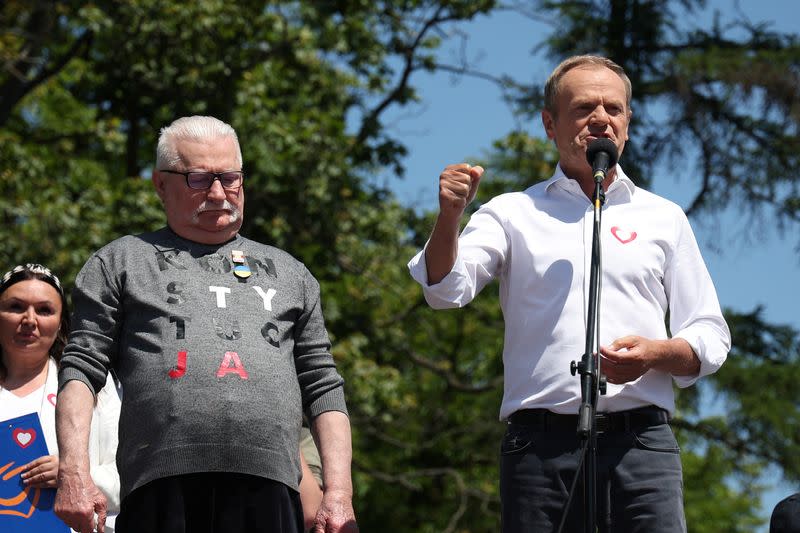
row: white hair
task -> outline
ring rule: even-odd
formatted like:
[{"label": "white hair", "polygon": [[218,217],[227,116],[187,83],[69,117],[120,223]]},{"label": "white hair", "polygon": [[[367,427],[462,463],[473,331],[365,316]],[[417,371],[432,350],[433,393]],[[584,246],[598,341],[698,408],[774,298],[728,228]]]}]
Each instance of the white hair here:
[{"label": "white hair", "polygon": [[156,169],[174,169],[180,164],[181,159],[176,147],[177,141],[183,140],[202,141],[207,141],[220,138],[229,137],[234,140],[237,152],[237,163],[241,168],[242,162],[242,157],[237,135],[234,129],[228,124],[214,117],[208,116],[191,116],[178,118],[168,126],[161,129],[157,146]]}]

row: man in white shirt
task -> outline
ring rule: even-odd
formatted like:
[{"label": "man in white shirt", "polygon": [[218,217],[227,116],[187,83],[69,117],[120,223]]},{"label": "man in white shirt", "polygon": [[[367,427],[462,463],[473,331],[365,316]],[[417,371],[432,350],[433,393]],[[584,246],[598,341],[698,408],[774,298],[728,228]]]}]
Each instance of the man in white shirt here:
[{"label": "man in white shirt", "polygon": [[[581,400],[580,380],[570,374],[569,365],[584,352],[592,242],[594,177],[586,156],[587,144],[598,138],[609,138],[623,154],[631,113],[631,85],[621,66],[598,56],[576,56],[561,62],[547,81],[542,123],[559,151],[559,163],[552,178],[522,191],[500,195],[482,206],[472,217],[459,238],[459,223],[467,205],[474,199],[484,169],[463,164],[450,165],[440,174],[439,215],[427,246],[408,263],[412,276],[422,285],[427,302],[434,308],[460,307],[469,303],[490,280],[498,278],[505,322],[504,351],[504,395],[499,416],[509,424],[501,449],[501,489],[503,533],[557,530],[578,464],[577,414]],[[601,235],[603,262],[599,320],[601,368],[608,381],[607,393],[598,402],[597,523],[600,531],[651,532],[686,531],[679,449],[667,420],[675,407],[672,383],[684,388],[721,367],[730,347],[730,336],[711,280],[686,217],[679,206],[635,186],[617,164],[606,173]],[[581,531],[582,498],[576,495],[569,510],[565,531]],[[664,321],[668,311],[670,336]]]}]

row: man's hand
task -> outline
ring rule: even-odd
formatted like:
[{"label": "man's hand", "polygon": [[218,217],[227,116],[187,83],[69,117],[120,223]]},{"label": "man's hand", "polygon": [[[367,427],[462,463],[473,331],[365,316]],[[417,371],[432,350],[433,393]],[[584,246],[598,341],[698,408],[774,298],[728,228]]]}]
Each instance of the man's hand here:
[{"label": "man's hand", "polygon": [[324,491],[323,498],[321,506],[316,516],[313,533],[356,533],[359,531],[356,522],[352,505],[352,498],[351,494],[341,491]]},{"label": "man's hand", "polygon": [[475,198],[484,169],[479,166],[472,167],[464,163],[447,166],[439,178],[439,196],[440,214],[459,220],[468,204]]},{"label": "man's hand", "polygon": [[626,383],[636,380],[652,368],[661,358],[665,357],[663,341],[655,341],[637,336],[626,336],[616,340],[608,347],[601,347],[600,351],[603,358],[600,368],[609,383],[620,384]]},{"label": "man's hand", "polygon": [[107,503],[106,498],[96,486],[88,473],[66,472],[62,468],[58,476],[58,487],[54,507],[56,515],[71,528],[80,533],[91,533],[95,530],[99,533],[104,533],[107,513]]},{"label": "man's hand", "polygon": [[57,478],[59,463],[59,456],[47,455],[38,458],[24,466],[24,470],[21,476],[25,485],[35,488],[57,488]]},{"label": "man's hand", "polygon": [[601,363],[601,371],[606,377],[609,383],[621,384],[634,381],[652,369],[679,376],[696,375],[700,370],[700,362],[688,342],[681,338],[676,338],[665,340],[653,340],[634,335],[630,335],[614,340],[609,347],[601,347],[600,352],[603,359]]}]

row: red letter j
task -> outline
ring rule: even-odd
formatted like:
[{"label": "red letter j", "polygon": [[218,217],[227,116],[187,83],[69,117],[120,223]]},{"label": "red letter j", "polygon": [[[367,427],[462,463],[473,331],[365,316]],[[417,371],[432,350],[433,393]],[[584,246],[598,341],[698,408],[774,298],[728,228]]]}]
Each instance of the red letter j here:
[{"label": "red letter j", "polygon": [[179,351],[177,355],[177,364],[175,368],[171,369],[168,373],[170,378],[174,379],[178,379],[184,375],[186,371],[187,353],[186,351]]}]

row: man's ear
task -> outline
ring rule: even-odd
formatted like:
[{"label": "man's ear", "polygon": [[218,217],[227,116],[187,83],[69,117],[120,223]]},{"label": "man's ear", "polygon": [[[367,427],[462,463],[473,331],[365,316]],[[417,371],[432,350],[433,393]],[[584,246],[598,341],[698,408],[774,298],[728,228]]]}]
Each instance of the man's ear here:
[{"label": "man's ear", "polygon": [[629,139],[629,133],[630,125],[633,114],[633,110],[629,108],[628,111],[628,124],[626,125],[625,140],[626,141],[630,140]]},{"label": "man's ear", "polygon": [[151,176],[151,180],[158,195],[161,200],[163,201],[165,197],[165,181],[162,173],[154,169]]},{"label": "man's ear", "polygon": [[554,140],[555,138],[555,127],[554,123],[555,121],[551,113],[547,110],[543,109],[541,113],[541,117],[542,123],[548,138]]}]

